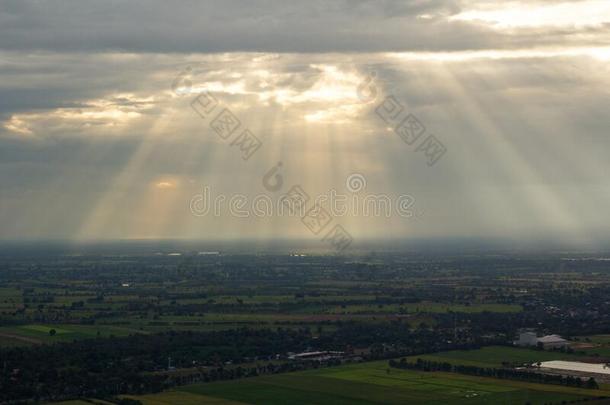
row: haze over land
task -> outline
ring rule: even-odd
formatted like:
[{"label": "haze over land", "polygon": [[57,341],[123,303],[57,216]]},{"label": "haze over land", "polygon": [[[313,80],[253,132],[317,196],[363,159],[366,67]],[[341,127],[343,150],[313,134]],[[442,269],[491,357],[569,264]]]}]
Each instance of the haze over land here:
[{"label": "haze over land", "polygon": [[[208,185],[213,195],[244,195],[250,200],[261,194],[277,197],[262,186],[262,177],[280,161],[286,189],[297,183],[312,196],[330,193],[387,195],[394,202],[401,194],[413,197],[412,216],[365,216],[360,213],[335,218],[358,242],[373,239],[442,239],[447,238],[548,240],[578,247],[607,246],[610,196],[609,162],[610,4],[606,1],[538,1],[434,0],[427,1],[185,2],[178,11],[168,2],[129,1],[118,10],[113,2],[65,1],[3,1],[0,7],[0,239],[100,239],[319,240],[295,217],[279,216],[194,215],[189,204]],[[219,137],[189,105],[201,91],[209,91],[264,143],[247,162],[230,142]],[[374,111],[387,96],[393,96],[448,149],[437,163],[430,167],[423,154],[404,142]],[[365,178],[365,187],[356,193],[348,191],[346,181],[354,172]],[[375,98],[362,97],[359,91],[374,71]]]}]

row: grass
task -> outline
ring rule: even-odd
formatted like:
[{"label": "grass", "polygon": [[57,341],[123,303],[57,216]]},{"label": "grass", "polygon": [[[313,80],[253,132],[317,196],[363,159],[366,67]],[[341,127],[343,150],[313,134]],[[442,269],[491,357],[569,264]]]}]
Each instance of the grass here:
[{"label": "grass", "polygon": [[44,334],[49,334],[51,330],[55,330],[56,334],[59,335],[63,334],[70,333],[70,331],[65,329],[58,328],[53,326],[37,325],[26,325],[20,327],[21,330],[25,330],[37,332]]},{"label": "grass", "polygon": [[579,337],[580,341],[584,343],[588,341],[592,343],[603,344],[610,344],[610,335],[594,335],[590,336],[581,336]]},{"label": "grass", "polygon": [[607,347],[600,347],[596,348],[586,349],[583,350],[586,354],[591,355],[598,355],[602,357],[609,357],[610,359],[610,347],[606,346]]},{"label": "grass", "polygon": [[[24,325],[5,327],[0,327],[0,335],[2,338],[0,345],[5,346],[15,345],[19,341],[18,337],[33,339],[42,343],[65,342],[77,339],[94,338],[98,336],[105,337],[112,335],[117,336],[125,336],[138,332],[138,330],[123,327],[100,325],[75,325],[69,324],[49,325],[34,324],[30,325]],[[55,328],[56,334],[52,337],[48,331]],[[18,338],[13,339],[9,336],[14,336]]]},{"label": "grass", "polygon": [[460,350],[436,353],[428,355],[412,356],[409,360],[414,360],[418,358],[439,362],[445,362],[453,364],[469,365],[483,367],[501,367],[503,362],[516,363],[529,363],[541,361],[562,360],[577,360],[579,356],[575,355],[558,352],[541,351],[532,349],[501,346],[490,346],[477,350]]},{"label": "grass", "polygon": [[[139,333],[145,334],[163,332],[168,330],[185,331],[204,331],[232,329],[242,327],[246,324],[252,328],[267,328],[274,325],[270,320],[254,320],[246,321],[248,315],[238,315],[234,316],[230,315],[226,318],[214,317],[214,321],[208,320],[199,324],[200,319],[194,317],[181,319],[161,319],[162,325],[150,324],[151,320],[125,320],[127,324],[116,325],[100,323],[95,325],[60,324],[54,325],[35,324],[0,327],[0,347],[6,347],[21,346],[30,344],[66,342],[82,339],[115,336],[119,337]],[[299,323],[293,320],[293,324],[283,326],[287,328],[300,328],[311,323]],[[323,330],[327,331],[336,327],[332,325],[325,325]],[[53,337],[48,332],[54,328],[56,333]],[[282,318],[271,318],[275,321]]]},{"label": "grass", "polygon": [[55,402],[52,404],[59,405],[114,405],[112,404],[114,403],[105,401],[98,399],[90,399],[84,400],[78,399],[76,400],[71,400],[59,402]]},{"label": "grass", "polygon": [[35,343],[17,339],[11,337],[5,336],[0,335],[0,347],[19,347],[30,346]]},{"label": "grass", "polygon": [[[550,385],[535,384],[517,381],[503,380],[447,373],[426,373],[408,370],[388,369],[387,362],[383,361],[312,370],[301,372],[186,386],[161,394],[132,397],[150,405],[174,403],[207,403],[292,404],[364,404],[382,403],[391,404],[476,404],[499,403],[514,404],[570,401],[579,398],[610,394],[600,390],[595,391]],[[185,401],[180,400],[186,394]],[[212,401],[233,401],[229,402],[216,402]]]},{"label": "grass", "polygon": [[237,405],[241,403],[221,398],[218,398],[178,391],[168,391],[163,393],[138,396],[123,396],[125,397],[139,400],[146,405],[172,405],[176,404],[187,405]]},{"label": "grass", "polygon": [[[582,351],[589,355],[595,355],[603,357],[610,357],[610,335],[594,335],[590,336],[583,336],[579,337],[579,345],[577,345],[576,350]],[[585,347],[588,345],[593,347]]]}]

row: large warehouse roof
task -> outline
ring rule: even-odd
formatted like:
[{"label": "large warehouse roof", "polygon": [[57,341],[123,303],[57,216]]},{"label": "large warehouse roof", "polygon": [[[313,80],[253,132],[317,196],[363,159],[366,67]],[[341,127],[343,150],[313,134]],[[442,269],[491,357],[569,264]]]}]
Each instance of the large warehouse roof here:
[{"label": "large warehouse roof", "polygon": [[541,363],[541,367],[546,368],[560,370],[574,371],[590,373],[601,374],[606,374],[610,375],[610,369],[604,364],[594,364],[578,362],[562,361],[549,361]]}]

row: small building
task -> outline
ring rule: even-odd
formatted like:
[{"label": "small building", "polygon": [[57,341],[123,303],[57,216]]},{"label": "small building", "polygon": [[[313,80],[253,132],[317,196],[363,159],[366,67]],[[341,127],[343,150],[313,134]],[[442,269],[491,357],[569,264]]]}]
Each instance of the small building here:
[{"label": "small building", "polygon": [[519,335],[519,340],[515,341],[515,345],[520,346],[536,346],[538,342],[538,338],[536,333],[534,332],[524,332]]},{"label": "small building", "polygon": [[519,335],[519,339],[514,342],[516,346],[536,346],[541,345],[545,349],[552,349],[566,347],[568,346],[568,341],[564,339],[560,336],[555,334],[541,337],[538,337],[535,332],[527,331],[529,332],[524,332]]},{"label": "small building", "polygon": [[344,352],[338,351],[312,351],[310,352],[305,352],[297,354],[293,354],[289,356],[289,360],[300,360],[324,361],[337,358],[341,358],[344,356]]},{"label": "small building", "polygon": [[538,344],[542,344],[544,349],[551,349],[567,347],[568,341],[564,339],[558,335],[554,334],[538,338]]}]

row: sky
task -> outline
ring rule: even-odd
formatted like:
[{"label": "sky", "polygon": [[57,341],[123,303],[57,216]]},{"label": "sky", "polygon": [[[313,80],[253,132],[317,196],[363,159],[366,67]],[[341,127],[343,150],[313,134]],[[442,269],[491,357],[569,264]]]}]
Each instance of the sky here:
[{"label": "sky", "polygon": [[[216,240],[305,238],[320,241],[337,225],[355,241],[390,238],[504,238],[524,241],[546,239],[591,246],[610,242],[610,157],[610,67],[610,2],[603,0],[538,0],[497,2],[488,0],[180,1],[1,0],[0,11],[0,239],[195,239]],[[325,220],[314,223],[280,212],[278,201],[296,187],[309,195],[308,206],[318,204]],[[345,209],[333,210],[327,196],[342,195]],[[223,115],[240,124],[237,128],[214,126]],[[363,207],[382,200],[393,208],[366,211]]]}]

